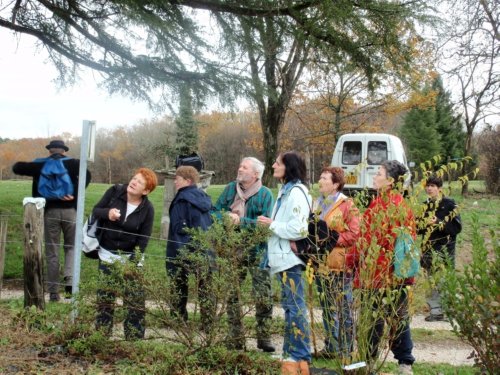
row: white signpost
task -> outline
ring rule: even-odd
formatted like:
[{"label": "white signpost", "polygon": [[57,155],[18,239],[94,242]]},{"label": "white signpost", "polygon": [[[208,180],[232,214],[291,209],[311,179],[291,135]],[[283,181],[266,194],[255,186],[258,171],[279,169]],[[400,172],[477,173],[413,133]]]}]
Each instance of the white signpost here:
[{"label": "white signpost", "polygon": [[73,304],[72,317],[73,322],[78,314],[76,299],[79,289],[82,245],[83,233],[82,233],[85,197],[87,161],[94,161],[96,124],[95,121],[83,120],[82,131],[80,154],[80,162],[77,207],[76,220],[76,228],[74,250],[73,275],[72,282],[72,302]]}]

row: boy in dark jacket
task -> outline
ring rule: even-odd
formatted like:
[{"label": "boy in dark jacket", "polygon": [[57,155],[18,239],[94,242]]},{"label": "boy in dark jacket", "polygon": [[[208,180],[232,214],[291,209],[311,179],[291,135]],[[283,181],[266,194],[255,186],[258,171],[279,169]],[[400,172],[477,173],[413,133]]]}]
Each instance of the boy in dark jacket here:
[{"label": "boy in dark jacket", "polygon": [[[190,271],[190,264],[182,256],[181,248],[186,248],[193,253],[197,250],[189,247],[191,236],[185,229],[198,228],[205,230],[213,223],[210,212],[212,205],[210,197],[202,190],[197,187],[199,180],[199,174],[193,166],[180,166],[176,171],[174,183],[177,192],[169,208],[169,214],[170,220],[166,253],[166,265],[167,273],[172,279],[177,299],[173,302],[175,306],[172,314],[181,318],[186,322],[188,318],[187,306],[188,296],[188,278]],[[207,275],[202,275],[199,280],[200,302],[202,325],[206,326],[212,320],[211,315],[214,306],[211,302],[211,297],[206,292]]]},{"label": "boy in dark jacket", "polygon": [[[426,192],[428,195],[424,214],[419,223],[419,234],[423,235],[423,239],[421,265],[427,272],[429,276],[434,274],[434,272],[439,263],[445,263],[449,262],[451,266],[455,266],[455,248],[457,235],[461,232],[462,226],[460,217],[457,206],[453,199],[444,196],[442,192],[442,180],[439,176],[433,175],[426,180]],[[430,310],[430,315],[424,319],[429,322],[445,320],[442,310],[440,292],[438,288],[434,288],[431,292],[430,296],[427,300]]]}]

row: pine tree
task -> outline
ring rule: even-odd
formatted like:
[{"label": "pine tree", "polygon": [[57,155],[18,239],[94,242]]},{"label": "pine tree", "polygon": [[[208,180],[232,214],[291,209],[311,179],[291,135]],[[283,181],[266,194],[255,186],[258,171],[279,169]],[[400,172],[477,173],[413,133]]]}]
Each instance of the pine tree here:
[{"label": "pine tree", "polygon": [[435,127],[435,114],[432,107],[427,109],[414,108],[405,116],[403,124],[400,131],[400,135],[406,146],[408,153],[409,160],[415,162],[417,165],[430,159],[434,156],[440,153],[441,146],[440,141],[440,136]]},{"label": "pine tree", "polygon": [[433,80],[432,85],[424,88],[421,92],[422,97],[435,97],[430,105],[413,108],[405,117],[403,125],[400,132],[401,137],[406,145],[410,160],[419,163],[432,159],[433,156],[440,155],[445,163],[450,159],[455,159],[463,156],[465,138],[465,134],[460,117],[455,115],[453,109],[453,105],[450,99],[450,93],[445,91],[440,75]]},{"label": "pine tree", "polygon": [[434,81],[431,88],[436,92],[435,113],[436,128],[441,137],[441,154],[445,160],[463,157],[465,141],[465,133],[463,129],[460,116],[455,115],[453,109],[453,105],[450,98],[450,93],[444,89],[441,77],[439,75]]},{"label": "pine tree", "polygon": [[177,129],[177,136],[175,149],[178,154],[187,155],[197,151],[198,141],[198,122],[194,119],[192,105],[192,100],[190,87],[186,84],[181,87],[180,94],[180,100],[179,115],[176,119],[175,122]]}]

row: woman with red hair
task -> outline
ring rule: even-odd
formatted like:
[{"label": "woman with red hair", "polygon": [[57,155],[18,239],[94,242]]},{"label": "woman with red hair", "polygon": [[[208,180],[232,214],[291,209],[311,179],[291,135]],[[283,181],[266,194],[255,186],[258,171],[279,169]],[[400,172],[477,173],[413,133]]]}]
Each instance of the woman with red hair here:
[{"label": "woman with red hair", "polygon": [[[95,326],[109,336],[112,332],[115,298],[116,300],[116,291],[109,279],[114,276],[113,269],[114,261],[120,260],[119,253],[127,256],[133,267],[138,271],[142,265],[142,255],[139,260],[135,257],[137,252],[144,253],[152,232],[154,217],[154,207],[147,197],[156,187],[158,182],[155,172],[147,168],[139,168],[127,185],[123,184],[117,184],[109,188],[101,199],[95,206],[92,212],[93,217],[98,220],[99,234],[100,256],[105,253],[109,255],[99,260],[99,270],[101,275],[102,287],[97,293],[98,312]],[[130,340],[143,338],[145,333],[145,293],[142,284],[136,277],[140,272],[123,274],[124,284],[124,306],[127,312],[124,322],[125,339]]]}]

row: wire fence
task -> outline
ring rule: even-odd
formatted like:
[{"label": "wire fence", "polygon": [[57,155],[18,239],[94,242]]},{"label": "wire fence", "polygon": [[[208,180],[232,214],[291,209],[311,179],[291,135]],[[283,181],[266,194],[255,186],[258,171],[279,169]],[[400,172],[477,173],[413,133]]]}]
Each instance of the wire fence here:
[{"label": "wire fence", "polygon": [[[168,243],[173,243],[184,246],[186,243],[163,238],[158,235],[154,235],[147,236],[131,232],[120,230],[107,228],[99,225],[96,228],[102,231],[115,232],[131,235],[138,237],[148,237],[148,245],[143,254],[142,255],[146,262],[148,259],[157,261],[158,260],[168,261],[174,263],[178,262],[181,263],[184,261],[173,258],[168,258],[166,255],[166,248]],[[4,244],[6,248],[6,257],[10,256],[8,252],[12,253],[16,244],[22,247],[25,243],[23,238],[16,239],[12,239],[12,235],[9,235],[5,241],[0,241],[0,244]],[[4,215],[0,215],[0,220],[7,220],[7,222],[13,222],[17,225],[22,225],[23,219],[23,215],[15,214],[10,214]],[[165,253],[163,254],[148,252],[148,247],[153,246],[165,249]],[[75,224],[75,221],[72,221],[60,219],[53,219],[49,218],[48,220],[56,221],[61,223],[66,222]],[[22,236],[22,230],[16,231],[11,225],[9,228],[9,233],[20,232],[19,236]],[[9,278],[9,281],[14,282],[20,282],[24,279],[14,278]],[[57,243],[60,249],[64,248],[65,244],[64,242]],[[82,231],[86,230],[86,224],[83,225]],[[64,283],[59,283],[59,285],[64,286]],[[47,245],[43,240],[43,246]]]}]

